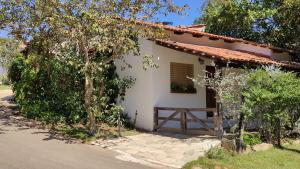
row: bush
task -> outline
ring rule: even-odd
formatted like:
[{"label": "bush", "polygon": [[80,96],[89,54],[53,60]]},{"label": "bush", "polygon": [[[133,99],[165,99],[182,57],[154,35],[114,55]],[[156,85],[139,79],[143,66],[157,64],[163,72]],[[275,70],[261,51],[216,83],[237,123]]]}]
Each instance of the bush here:
[{"label": "bush", "polygon": [[[84,107],[84,80],[83,67],[73,65],[60,60],[51,58],[51,59],[34,55],[30,55],[26,58],[20,55],[16,57],[11,63],[9,70],[9,77],[12,82],[12,86],[15,93],[17,103],[19,104],[23,113],[29,118],[38,119],[50,124],[65,123],[69,125],[79,123],[86,124],[87,120],[87,114]],[[102,74],[105,81],[104,97],[99,98],[97,94],[99,94],[97,86],[100,86],[95,83],[94,88],[95,95],[93,96],[92,107],[93,112],[96,116],[98,121],[105,122],[112,126],[116,126],[118,123],[118,113],[124,111],[122,107],[115,104],[115,100],[121,95],[121,99],[125,95],[125,91],[128,87],[131,81],[129,78],[128,83],[121,81],[117,74],[115,66],[112,64],[107,68],[105,73]],[[121,125],[128,128],[130,125],[128,115],[121,115]]]},{"label": "bush", "polygon": [[259,133],[245,133],[242,137],[243,144],[245,145],[249,145],[251,146],[262,143],[262,141]]},{"label": "bush", "polygon": [[10,82],[6,74],[4,74],[0,76],[0,84],[3,85],[9,85],[10,83]]},{"label": "bush", "polygon": [[299,118],[299,114],[297,110],[300,100],[300,80],[296,73],[291,72],[282,70],[273,66],[269,66],[262,69],[258,69],[250,73],[249,77],[247,81],[247,89],[243,92],[243,96],[244,104],[243,109],[245,113],[255,119],[260,121],[262,131],[265,140],[271,141],[281,147],[281,141],[280,141],[283,137],[284,131],[288,128],[293,128],[294,124]]},{"label": "bush", "polygon": [[70,124],[79,122],[86,119],[86,114],[83,107],[83,76],[77,68],[66,65],[60,61],[55,59],[51,60],[44,59],[42,60],[36,56],[28,56],[28,58],[24,58],[23,56],[18,56],[11,63],[9,71],[9,77],[11,80],[17,103],[21,106],[21,111],[29,118],[39,119],[47,123],[55,124],[60,123],[66,123]]},{"label": "bush", "polygon": [[235,154],[231,152],[222,148],[215,147],[211,147],[213,148],[210,148],[208,152],[206,154],[207,158],[212,159],[219,159],[219,160],[227,158],[234,155]]},{"label": "bush", "polygon": [[120,114],[120,123],[121,127],[130,128],[132,128],[132,124],[130,123],[130,119],[127,114],[121,113],[123,112],[123,108],[121,106],[115,105],[113,104],[109,111],[105,113],[103,113],[100,117],[100,121],[101,121],[108,124],[110,126],[114,126],[114,127],[118,126],[118,122],[119,116]]},{"label": "bush", "polygon": [[12,63],[11,61],[8,72],[8,77],[11,81],[12,83],[16,83],[20,81],[21,79],[22,73],[26,66],[25,63],[26,59],[21,55],[17,55],[13,61],[12,59]]}]

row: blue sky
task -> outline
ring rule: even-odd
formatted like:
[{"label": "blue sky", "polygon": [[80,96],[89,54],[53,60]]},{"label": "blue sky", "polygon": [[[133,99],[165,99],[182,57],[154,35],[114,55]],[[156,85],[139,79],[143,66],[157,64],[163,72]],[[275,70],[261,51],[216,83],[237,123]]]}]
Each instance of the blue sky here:
[{"label": "blue sky", "polygon": [[191,25],[196,18],[200,16],[201,12],[201,9],[206,0],[173,0],[173,2],[177,5],[181,5],[187,4],[189,7],[189,9],[186,9],[187,16],[181,16],[173,14],[168,16],[169,17],[162,17],[164,16],[159,17],[161,21],[166,21],[173,22],[173,25]]},{"label": "blue sky", "polygon": [[[187,14],[187,15],[182,16],[174,14],[167,16],[168,17],[163,16],[159,16],[160,20],[161,21],[165,21],[172,22],[174,26],[175,25],[191,25],[196,18],[200,16],[201,12],[201,8],[203,4],[206,0],[173,0],[174,3],[181,6],[185,4],[187,4],[189,7],[190,8],[185,11]],[[7,37],[7,33],[1,30],[0,31],[0,37]]]},{"label": "blue sky", "polygon": [[7,37],[7,33],[1,30],[0,31],[0,37],[2,38],[6,38]]}]

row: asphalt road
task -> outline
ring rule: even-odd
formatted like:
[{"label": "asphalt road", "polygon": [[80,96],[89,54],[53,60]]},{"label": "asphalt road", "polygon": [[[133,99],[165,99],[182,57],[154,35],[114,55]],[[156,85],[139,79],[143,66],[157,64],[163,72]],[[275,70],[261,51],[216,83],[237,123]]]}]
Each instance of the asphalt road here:
[{"label": "asphalt road", "polygon": [[4,100],[12,93],[9,91],[0,91],[0,114],[0,169],[150,169],[150,167],[135,163],[125,161],[117,159],[118,153],[105,149],[101,149],[94,146],[83,144],[73,143],[52,133],[49,133],[47,130],[39,129],[30,121],[14,114],[15,113],[6,107],[12,106]]}]

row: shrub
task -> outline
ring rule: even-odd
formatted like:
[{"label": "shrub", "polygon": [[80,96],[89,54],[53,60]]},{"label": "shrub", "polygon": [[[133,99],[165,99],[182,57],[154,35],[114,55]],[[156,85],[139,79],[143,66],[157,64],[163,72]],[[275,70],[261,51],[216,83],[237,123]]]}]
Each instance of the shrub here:
[{"label": "shrub", "polygon": [[[79,123],[86,124],[87,120],[87,117],[84,106],[84,80],[83,67],[73,65],[61,60],[51,58],[51,59],[34,55],[30,55],[26,58],[22,56],[17,56],[11,63],[9,71],[9,76],[12,82],[13,89],[15,93],[17,103],[21,106],[21,110],[28,118],[39,119],[47,123],[55,124],[60,123],[72,124]],[[97,87],[97,83],[94,83],[94,90],[95,94],[93,98],[92,107],[93,113],[97,116],[99,121],[107,123],[112,126],[116,126],[118,123],[118,113],[124,111],[122,107],[115,104],[115,100],[120,96],[122,98],[125,94],[125,90],[131,85],[132,80],[130,79],[121,80],[117,75],[115,66],[112,63],[101,76],[105,80],[104,97],[98,97],[99,92]],[[126,115],[121,115],[121,125],[125,127],[130,126],[129,119]]]},{"label": "shrub", "polygon": [[44,59],[42,60],[37,56],[32,55],[27,58],[18,55],[11,63],[9,71],[9,76],[12,82],[17,102],[21,107],[21,111],[29,118],[39,119],[47,123],[55,124],[58,123],[66,123],[70,124],[79,122],[81,120],[86,118],[83,107],[83,97],[82,99],[83,91],[83,77],[78,69],[64,64],[60,61],[55,59],[51,60]]},{"label": "shrub", "polygon": [[260,137],[260,134],[258,133],[245,133],[242,138],[244,146],[245,145],[249,145],[251,146],[262,143],[262,141]]},{"label": "shrub", "polygon": [[272,141],[279,146],[282,146],[280,141],[286,128],[292,128],[298,117],[299,120],[299,113],[293,113],[296,111],[300,101],[300,80],[296,73],[290,72],[285,71],[280,69],[273,66],[269,66],[262,69],[258,69],[250,73],[247,83],[248,86],[246,90],[243,92],[244,104],[243,110],[253,117],[255,119],[260,121],[263,135],[267,137],[266,140]]},{"label": "shrub", "polygon": [[131,128],[132,128],[132,124],[130,123],[130,119],[127,114],[121,113],[123,112],[123,108],[121,106],[115,105],[113,104],[109,111],[105,113],[103,113],[100,117],[100,121],[101,121],[108,124],[110,126],[118,126],[119,114],[120,116],[120,124],[122,127]]},{"label": "shrub", "polygon": [[23,71],[24,68],[25,70],[25,61],[26,59],[21,55],[17,55],[12,61],[10,64],[8,72],[8,77],[11,81],[12,83],[16,83],[21,79],[21,75]]},{"label": "shrub", "polygon": [[213,148],[210,148],[206,154],[206,156],[210,159],[219,159],[219,160],[227,158],[234,155],[233,153],[229,151],[222,148],[215,147],[211,147]]},{"label": "shrub", "polygon": [[9,85],[10,83],[9,78],[8,80],[7,74],[4,74],[0,76],[0,84],[3,85]]}]

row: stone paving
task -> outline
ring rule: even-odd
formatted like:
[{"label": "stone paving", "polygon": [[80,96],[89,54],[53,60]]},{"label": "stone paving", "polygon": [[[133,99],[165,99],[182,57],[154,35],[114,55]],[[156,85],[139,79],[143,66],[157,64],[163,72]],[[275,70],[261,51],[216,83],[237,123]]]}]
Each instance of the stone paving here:
[{"label": "stone paving", "polygon": [[206,151],[212,147],[220,145],[220,141],[213,137],[207,136],[199,136],[189,137],[184,135],[174,134],[145,133],[133,136],[129,136],[124,138],[112,140],[99,140],[91,144],[100,146],[103,148],[108,148],[135,158],[141,160],[165,166],[169,168],[181,168],[184,164],[188,162],[196,159],[200,156],[203,156]]}]

